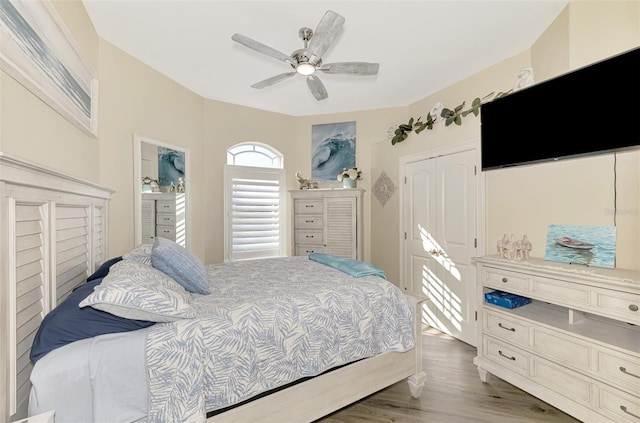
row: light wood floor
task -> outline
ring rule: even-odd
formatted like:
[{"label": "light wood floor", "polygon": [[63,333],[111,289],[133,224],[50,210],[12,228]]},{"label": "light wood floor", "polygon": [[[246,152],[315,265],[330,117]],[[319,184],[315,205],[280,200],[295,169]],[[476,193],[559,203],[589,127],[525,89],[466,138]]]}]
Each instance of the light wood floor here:
[{"label": "light wood floor", "polygon": [[444,423],[478,423],[579,422],[557,409],[492,375],[486,384],[480,381],[477,370],[472,361],[476,354],[476,348],[430,328],[426,328],[423,337],[423,364],[428,378],[420,399],[414,399],[410,394],[407,382],[402,381],[315,422],[317,423],[360,423],[364,422],[383,423],[421,423],[425,422]]}]

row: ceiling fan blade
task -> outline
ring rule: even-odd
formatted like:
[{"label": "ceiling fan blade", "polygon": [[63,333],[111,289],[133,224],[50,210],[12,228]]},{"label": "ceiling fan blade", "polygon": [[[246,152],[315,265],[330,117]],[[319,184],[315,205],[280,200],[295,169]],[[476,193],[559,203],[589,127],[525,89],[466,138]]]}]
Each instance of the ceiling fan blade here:
[{"label": "ceiling fan blade", "polygon": [[290,64],[295,64],[291,57],[283,53],[252,39],[241,34],[235,33],[231,38],[235,41],[249,48],[258,52],[277,59],[286,62]]},{"label": "ceiling fan blade", "polygon": [[324,85],[318,77],[314,75],[309,75],[306,80],[307,84],[311,91],[314,97],[319,101],[327,98],[328,94]]},{"label": "ceiling fan blade", "polygon": [[318,70],[330,74],[344,74],[367,75],[374,75],[378,73],[379,67],[379,63],[357,62],[340,62],[334,63],[324,64],[316,70]]},{"label": "ceiling fan blade", "polygon": [[309,44],[307,51],[307,56],[310,62],[317,64],[324,54],[332,44],[342,29],[345,20],[346,19],[332,10],[328,10],[320,21],[311,38]]},{"label": "ceiling fan blade", "polygon": [[285,73],[281,74],[275,76],[256,83],[250,86],[253,88],[260,89],[273,85],[290,77],[296,74],[295,70],[294,72]]}]

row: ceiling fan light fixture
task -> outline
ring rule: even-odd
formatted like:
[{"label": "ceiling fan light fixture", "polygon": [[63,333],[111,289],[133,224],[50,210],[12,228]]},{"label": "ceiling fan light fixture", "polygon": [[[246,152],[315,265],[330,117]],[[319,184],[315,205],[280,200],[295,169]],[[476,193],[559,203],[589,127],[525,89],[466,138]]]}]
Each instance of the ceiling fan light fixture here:
[{"label": "ceiling fan light fixture", "polygon": [[296,71],[300,74],[306,76],[310,75],[314,73],[316,69],[316,67],[310,63],[306,62],[301,62],[303,63],[299,63],[296,67]]}]

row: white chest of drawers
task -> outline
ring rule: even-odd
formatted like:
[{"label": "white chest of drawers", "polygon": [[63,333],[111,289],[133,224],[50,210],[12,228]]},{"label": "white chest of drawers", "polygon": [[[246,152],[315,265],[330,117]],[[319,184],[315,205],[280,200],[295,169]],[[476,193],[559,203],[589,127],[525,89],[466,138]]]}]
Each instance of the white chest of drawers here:
[{"label": "white chest of drawers", "polygon": [[157,236],[175,241],[184,246],[186,245],[185,238],[185,195],[182,193],[146,193],[142,195],[142,244],[152,244]]},{"label": "white chest of drawers", "polygon": [[[483,305],[479,314],[479,326],[478,355],[474,360],[482,380],[486,383],[489,372],[585,422],[640,422],[640,272],[627,270],[590,268],[535,259],[524,262],[509,261],[495,256],[475,258],[478,268],[478,299]],[[515,309],[503,308],[484,302],[484,292],[498,290],[533,298],[532,303]]]},{"label": "white chest of drawers", "polygon": [[337,255],[354,259],[362,260],[362,230],[363,226],[362,205],[364,190],[356,188],[350,189],[331,189],[291,190],[292,206],[292,255],[305,255],[311,253],[324,253]]}]

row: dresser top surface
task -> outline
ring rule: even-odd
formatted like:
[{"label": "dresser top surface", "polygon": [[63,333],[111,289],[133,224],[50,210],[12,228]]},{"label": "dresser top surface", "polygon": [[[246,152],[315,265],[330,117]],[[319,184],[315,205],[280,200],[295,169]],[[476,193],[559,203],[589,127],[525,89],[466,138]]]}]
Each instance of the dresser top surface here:
[{"label": "dresser top surface", "polygon": [[496,255],[478,257],[474,257],[473,261],[488,265],[497,265],[514,270],[527,271],[534,271],[554,273],[568,275],[590,279],[607,280],[614,282],[619,282],[640,287],[640,271],[629,269],[625,269],[617,268],[613,269],[594,267],[590,267],[585,265],[564,263],[550,261],[540,258],[532,258],[520,261],[506,259]]}]

